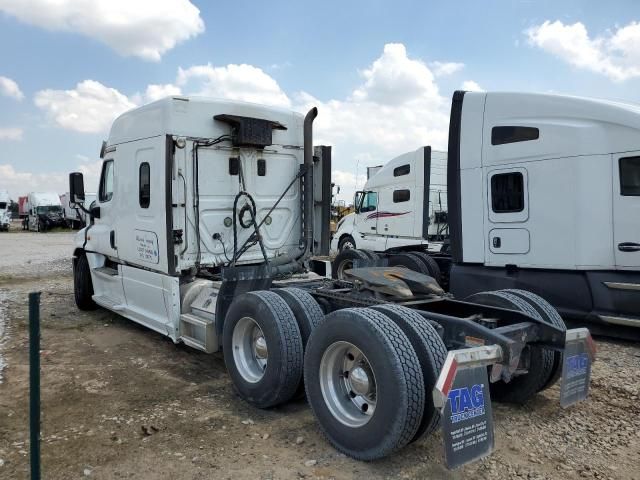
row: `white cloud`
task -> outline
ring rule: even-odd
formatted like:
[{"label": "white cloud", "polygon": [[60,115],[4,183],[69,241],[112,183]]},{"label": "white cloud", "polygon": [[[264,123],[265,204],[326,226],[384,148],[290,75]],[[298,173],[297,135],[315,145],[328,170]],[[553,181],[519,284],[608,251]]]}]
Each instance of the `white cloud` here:
[{"label": "white cloud", "polygon": [[137,106],[129,98],[115,89],[107,87],[99,82],[92,80],[86,80],[77,84],[76,88],[71,90],[43,90],[36,93],[35,98],[35,105],[42,109],[61,127],[85,133],[96,133],[106,131],[115,117],[127,110]]},{"label": "white cloud", "polygon": [[366,82],[353,92],[353,101],[370,101],[385,105],[395,106],[415,99],[419,97],[426,98],[433,98],[438,96],[438,90],[434,80],[434,75],[424,62],[408,58],[405,46],[401,44],[386,44],[382,55],[374,61],[371,67],[361,72]]},{"label": "white cloud", "polygon": [[291,103],[288,97],[273,78],[257,67],[245,64],[233,64],[217,67],[208,64],[193,66],[186,69],[179,68],[176,84],[184,90],[198,95],[239,100],[283,107],[290,107]]},{"label": "white cloud", "polygon": [[[36,191],[47,191],[54,192],[61,194],[68,191],[68,172],[51,171],[45,172],[29,172],[16,170],[14,166],[10,164],[0,164],[0,190],[8,190],[11,197],[16,201],[18,196],[25,195],[29,192]],[[83,163],[76,166],[75,170],[83,173],[86,192],[93,192],[97,191],[98,181],[101,169],[102,161],[97,161],[90,163]]]},{"label": "white cloud", "polygon": [[292,67],[293,65],[290,61],[286,61],[282,63],[277,63],[271,64],[270,68],[273,70],[277,70]]},{"label": "white cloud", "polygon": [[[297,95],[295,99],[296,108],[302,112],[313,106],[318,106],[319,114],[314,125],[314,143],[333,145],[334,168],[338,171],[355,172],[357,166],[359,174],[364,174],[367,166],[382,164],[396,156],[424,145],[431,145],[439,149],[446,148],[449,117],[449,100],[441,95],[432,73],[423,61],[409,57],[403,45],[391,44],[385,46],[382,56],[375,60],[370,67],[363,72],[364,82],[355,88],[352,94],[343,100],[334,99],[322,101],[305,92]],[[349,202],[354,189],[345,189],[339,196]]]},{"label": "white cloud", "polygon": [[[345,98],[321,100],[306,92],[300,92],[289,97],[281,88],[276,80],[255,66],[233,64],[224,66],[198,65],[179,69],[175,83],[149,85],[144,93],[127,96],[117,90],[89,80],[79,83],[73,91],[47,90],[36,94],[36,104],[48,113],[60,126],[80,131],[94,132],[106,130],[113,118],[123,111],[143,102],[164,96],[182,93],[186,95],[195,94],[242,100],[290,108],[304,113],[313,106],[319,107],[319,115],[314,124],[314,143],[333,146],[334,165],[342,190],[340,197],[350,202],[357,182],[360,188],[363,184],[367,166],[383,164],[398,155],[428,144],[439,150],[446,149],[448,130],[450,101],[441,94],[432,71],[424,61],[410,57],[402,44],[385,45],[383,53],[361,72],[362,80]],[[349,178],[347,172],[352,172],[353,180]]]},{"label": "white cloud", "polygon": [[340,170],[333,170],[331,180],[335,185],[340,187],[340,192],[337,196],[341,199],[345,200],[348,204],[353,202],[354,194],[357,189],[362,189],[366,181],[366,173],[361,173],[366,171],[366,167],[360,167],[358,173]]},{"label": "white cloud", "polygon": [[102,160],[95,160],[97,161],[84,162],[76,166],[76,171],[83,173],[84,179],[84,184],[86,192],[94,193],[98,191],[99,179],[101,173],[102,165]]},{"label": "white cloud", "polygon": [[57,125],[67,129],[85,133],[97,133],[107,131],[115,117],[132,108],[169,96],[182,94],[183,90],[188,94],[231,99],[284,107],[291,107],[291,101],[274,79],[259,68],[249,65],[237,65],[231,64],[226,66],[198,65],[185,69],[179,68],[175,84],[149,84],[143,94],[138,93],[128,96],[95,80],[83,80],[72,90],[58,90],[48,89],[37,92],[35,96],[35,104],[44,111]]},{"label": "white cloud", "polygon": [[25,97],[23,93],[16,82],[8,77],[0,76],[0,94],[17,100],[21,100]]},{"label": "white cloud", "polygon": [[479,92],[484,92],[485,90],[476,82],[472,80],[468,80],[463,82],[462,86],[462,90],[468,91]]},{"label": "white cloud", "polygon": [[428,64],[433,70],[435,76],[438,77],[451,75],[460,71],[464,68],[465,64],[457,62],[443,62],[435,61]]},{"label": "white cloud", "polygon": [[0,0],[0,10],[28,24],[34,25],[48,30],[78,33],[102,42],[122,55],[139,57],[146,60],[159,61],[164,53],[186,40],[203,32],[205,27],[198,8],[188,0],[9,0]]},{"label": "white cloud", "polygon": [[171,84],[150,84],[147,88],[144,97],[147,102],[150,102],[161,99],[168,96],[181,95],[181,90],[178,86]]},{"label": "white cloud", "polygon": [[0,140],[8,140],[17,141],[22,140],[24,132],[22,128],[12,127],[0,127]]},{"label": "white cloud", "polygon": [[8,190],[11,197],[16,201],[18,196],[25,195],[29,192],[36,191],[54,191],[58,193],[64,193],[68,188],[68,174],[58,172],[56,173],[49,172],[43,173],[37,173],[18,171],[10,164],[0,164],[0,190]]},{"label": "white cloud", "polygon": [[566,25],[560,21],[551,22],[546,20],[543,24],[535,26],[525,31],[530,44],[546,51],[566,62],[576,67],[604,75],[615,81],[621,81],[640,76],[640,23],[634,22],[602,35],[591,38],[584,23],[578,22]]}]

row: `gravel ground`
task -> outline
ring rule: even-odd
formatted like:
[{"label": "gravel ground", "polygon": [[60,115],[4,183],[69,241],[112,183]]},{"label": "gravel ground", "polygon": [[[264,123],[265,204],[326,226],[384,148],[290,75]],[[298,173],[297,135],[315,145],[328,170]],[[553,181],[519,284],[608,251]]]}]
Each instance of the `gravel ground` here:
[{"label": "gravel ground", "polygon": [[70,271],[70,257],[75,232],[64,231],[58,232],[40,233],[23,231],[14,223],[9,233],[4,232],[0,233],[0,278],[12,277],[25,278],[47,274],[66,273]]},{"label": "gravel ground", "polygon": [[494,404],[496,450],[490,457],[450,473],[443,466],[440,434],[422,439],[386,459],[371,463],[356,462],[338,453],[324,440],[304,400],[269,410],[255,410],[236,396],[229,381],[221,354],[208,355],[190,350],[107,311],[79,312],[73,303],[69,256],[72,240],[70,234],[40,234],[14,233],[0,237],[0,250],[22,252],[2,261],[4,275],[0,277],[0,325],[5,320],[4,341],[0,333],[0,354],[5,357],[4,383],[0,384],[0,479],[28,478],[28,350],[26,297],[29,291],[42,290],[42,438],[43,478],[51,479],[94,478],[188,479],[231,478],[271,479],[329,478],[548,479],[637,479],[640,454],[640,345],[598,338],[598,360],[593,366],[592,389],[588,400],[563,411],[559,406],[559,389],[555,385],[522,407]]}]

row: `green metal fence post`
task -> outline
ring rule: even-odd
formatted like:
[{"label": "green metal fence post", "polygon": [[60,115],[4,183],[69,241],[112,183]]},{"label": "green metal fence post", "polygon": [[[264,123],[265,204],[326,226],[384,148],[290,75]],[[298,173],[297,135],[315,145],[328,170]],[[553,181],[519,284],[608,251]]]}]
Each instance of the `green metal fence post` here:
[{"label": "green metal fence post", "polygon": [[30,370],[30,453],[31,475],[31,480],[40,480],[41,476],[40,467],[40,309],[40,292],[33,292],[29,294],[29,348]]}]

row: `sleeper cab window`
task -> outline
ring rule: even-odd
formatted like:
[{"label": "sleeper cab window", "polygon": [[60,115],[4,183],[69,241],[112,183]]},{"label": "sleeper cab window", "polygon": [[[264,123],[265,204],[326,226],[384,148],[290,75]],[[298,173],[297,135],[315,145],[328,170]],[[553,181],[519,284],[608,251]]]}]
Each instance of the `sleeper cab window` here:
[{"label": "sleeper cab window", "polygon": [[407,175],[410,173],[410,164],[407,164],[394,168],[393,174],[394,176],[395,177]]},{"label": "sleeper cab window", "polygon": [[492,128],[491,135],[491,145],[500,145],[512,143],[530,141],[539,139],[539,129],[534,127],[514,126],[497,126]]},{"label": "sleeper cab window", "polygon": [[524,211],[524,181],[522,172],[510,172],[508,173],[495,174],[491,178],[491,194],[492,210],[496,213],[512,213]]},{"label": "sleeper cab window", "polygon": [[410,190],[406,189],[402,189],[404,190],[394,190],[393,195],[393,202],[396,203],[406,202],[410,200]]},{"label": "sleeper cab window", "polygon": [[99,192],[99,202],[107,202],[111,200],[113,196],[114,164],[114,160],[106,160],[103,164],[100,183]]},{"label": "sleeper cab window", "polygon": [[150,166],[148,162],[144,162],[140,164],[139,171],[139,204],[141,208],[148,208],[150,204]]},{"label": "sleeper cab window", "polygon": [[619,158],[620,182],[620,194],[624,196],[640,196],[640,156],[634,157]]}]

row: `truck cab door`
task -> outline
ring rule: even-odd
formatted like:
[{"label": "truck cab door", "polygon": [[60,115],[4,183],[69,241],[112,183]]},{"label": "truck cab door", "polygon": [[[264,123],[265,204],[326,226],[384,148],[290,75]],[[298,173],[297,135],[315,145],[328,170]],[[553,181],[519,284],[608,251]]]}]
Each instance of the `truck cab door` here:
[{"label": "truck cab door", "polygon": [[116,238],[116,226],[117,216],[116,207],[118,200],[115,190],[116,174],[115,176],[116,165],[114,157],[107,157],[103,162],[100,180],[97,206],[100,210],[99,218],[96,218],[94,224],[90,230],[90,236],[92,240],[91,250],[114,259],[118,259],[118,254]]},{"label": "truck cab door", "polygon": [[116,236],[119,207],[122,201],[121,196],[121,189],[117,188],[121,180],[116,174],[116,170],[121,166],[117,164],[114,150],[111,156],[105,157],[102,167],[99,186],[99,191],[96,205],[99,209],[99,217],[94,218],[94,223],[87,229],[87,258],[90,267],[94,291],[94,299],[98,304],[117,311],[125,305],[125,298],[120,267],[118,263],[119,258],[118,249],[118,237]]},{"label": "truck cab door", "polygon": [[385,246],[384,238],[380,236],[377,230],[378,226],[378,192],[372,191],[357,192],[356,201],[356,217],[355,222],[357,234],[357,238],[355,238],[356,248],[378,251],[384,250]]},{"label": "truck cab door", "polygon": [[617,269],[637,269],[640,265],[640,152],[631,152],[633,153],[616,154],[612,156],[613,164],[613,222],[614,252]]}]

